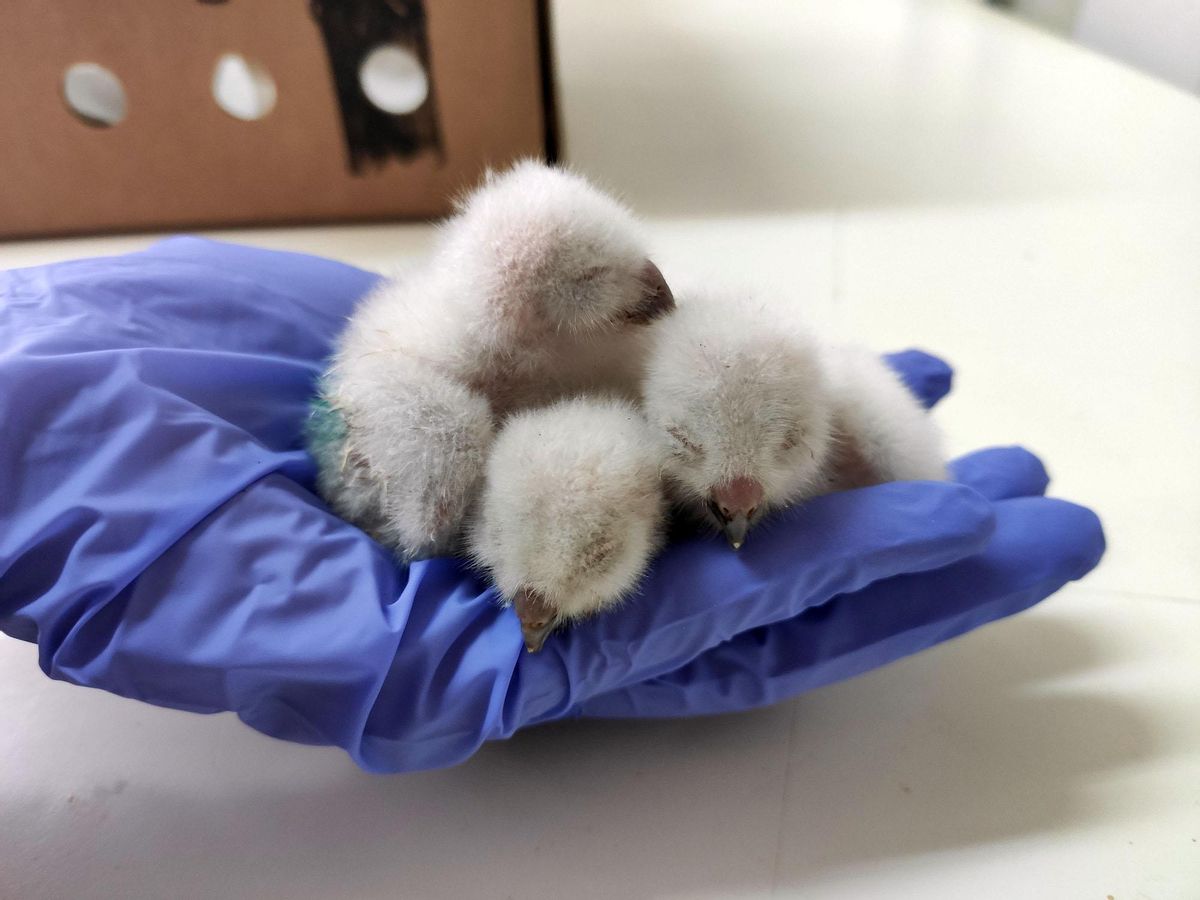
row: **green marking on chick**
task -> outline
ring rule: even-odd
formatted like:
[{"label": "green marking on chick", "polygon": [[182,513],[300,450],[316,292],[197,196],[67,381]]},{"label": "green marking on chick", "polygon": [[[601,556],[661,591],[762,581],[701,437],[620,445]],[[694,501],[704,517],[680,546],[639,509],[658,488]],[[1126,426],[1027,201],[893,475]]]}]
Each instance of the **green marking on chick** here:
[{"label": "green marking on chick", "polygon": [[347,428],[344,416],[341,411],[330,403],[321,385],[321,389],[310,405],[310,412],[306,426],[306,438],[309,450],[322,468],[336,465],[341,455],[347,436]]}]

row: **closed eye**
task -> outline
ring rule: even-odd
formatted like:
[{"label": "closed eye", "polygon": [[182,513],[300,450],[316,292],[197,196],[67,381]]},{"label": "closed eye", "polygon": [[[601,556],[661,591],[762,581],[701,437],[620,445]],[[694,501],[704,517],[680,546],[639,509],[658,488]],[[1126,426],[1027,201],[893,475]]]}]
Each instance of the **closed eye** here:
[{"label": "closed eye", "polygon": [[666,429],[669,436],[681,447],[694,454],[698,455],[702,452],[702,448],[690,439],[686,433],[679,426],[671,426]]},{"label": "closed eye", "polygon": [[815,461],[815,453],[812,449],[803,439],[803,431],[798,427],[789,431],[783,440],[781,446],[783,450],[789,451],[799,446],[807,450]]},{"label": "closed eye", "polygon": [[592,284],[608,277],[610,269],[603,266],[593,266],[587,268],[576,276],[575,281],[581,284]]}]

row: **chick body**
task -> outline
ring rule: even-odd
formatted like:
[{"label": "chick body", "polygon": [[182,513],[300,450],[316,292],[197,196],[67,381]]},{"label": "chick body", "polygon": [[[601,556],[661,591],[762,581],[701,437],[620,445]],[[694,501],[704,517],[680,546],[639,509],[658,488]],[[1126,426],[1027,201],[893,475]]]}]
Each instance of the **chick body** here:
[{"label": "chick body", "polygon": [[323,380],[319,408],[341,422],[339,446],[318,453],[321,492],[339,513],[371,531],[408,559],[459,550],[463,527],[478,494],[496,423],[506,414],[586,389],[633,394],[646,348],[645,323],[673,306],[671,294],[657,269],[647,261],[638,224],[625,208],[575,175],[527,162],[489,180],[463,202],[457,215],[444,226],[431,258],[410,273],[385,283],[360,303],[338,343],[331,367]]},{"label": "chick body", "polygon": [[[825,484],[825,466],[831,447],[832,412],[828,395],[829,387],[816,340],[793,318],[777,315],[747,293],[709,289],[688,294],[674,314],[654,324],[652,349],[643,386],[643,404],[662,456],[669,491],[675,503],[720,527],[744,530],[773,508],[786,505],[818,490]],[[732,544],[742,539],[730,532]]]},{"label": "chick body", "polygon": [[657,322],[643,390],[646,413],[662,453],[668,489],[677,504],[722,529],[736,550],[744,540],[747,530],[773,508],[787,506],[822,493],[891,480],[946,477],[940,439],[933,423],[886,365],[865,350],[821,345],[785,307],[771,307],[745,293],[710,289],[686,295],[673,315]]},{"label": "chick body", "polygon": [[326,385],[322,395],[323,417],[334,416],[337,424],[324,442],[310,441],[318,461],[318,488],[339,513],[408,559],[453,551],[459,542],[462,521],[477,496],[495,427],[491,410],[484,397],[453,380],[415,366],[374,364],[358,366],[353,379]]},{"label": "chick body", "polygon": [[506,602],[515,605],[529,649],[534,650],[554,626],[583,618],[612,606],[633,590],[662,539],[664,509],[658,455],[639,409],[622,400],[579,398],[516,414],[505,423],[491,451],[482,499],[470,533],[471,556],[488,572]]},{"label": "chick body", "polygon": [[826,348],[824,364],[828,382],[833,442],[826,469],[824,491],[841,490],[899,480],[945,480],[947,474],[942,437],[932,419],[894,372],[873,352],[854,345],[837,345]]}]

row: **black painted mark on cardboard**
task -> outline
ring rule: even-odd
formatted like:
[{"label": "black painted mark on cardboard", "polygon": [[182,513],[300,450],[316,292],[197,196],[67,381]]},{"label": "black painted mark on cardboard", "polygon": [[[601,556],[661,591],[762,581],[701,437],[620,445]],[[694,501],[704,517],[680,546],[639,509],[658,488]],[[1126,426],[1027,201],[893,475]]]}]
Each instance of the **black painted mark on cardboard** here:
[{"label": "black painted mark on cardboard", "polygon": [[[428,42],[425,9],[422,0],[310,0],[310,10],[322,33],[338,100],[350,172],[362,175],[368,166],[379,167],[392,160],[406,161],[424,152],[432,152],[441,160],[443,154]],[[395,47],[412,55],[424,71],[426,91],[423,101],[411,112],[401,113],[391,112],[373,103],[363,88],[359,70],[372,52],[382,47]]]}]

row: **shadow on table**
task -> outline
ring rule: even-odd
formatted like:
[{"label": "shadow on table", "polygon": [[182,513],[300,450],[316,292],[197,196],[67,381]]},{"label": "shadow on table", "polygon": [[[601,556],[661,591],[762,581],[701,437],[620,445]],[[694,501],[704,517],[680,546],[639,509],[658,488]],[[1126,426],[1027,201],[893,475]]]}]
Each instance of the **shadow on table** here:
[{"label": "shadow on table", "polygon": [[[1152,757],[1158,750],[1151,720],[1118,697],[1091,693],[1068,681],[1099,663],[1098,649],[1080,625],[1041,612],[997,625],[923,655],[767,711],[705,720],[634,723],[579,722],[546,727],[490,747],[456,770],[377,778],[337,764],[320,777],[266,790],[263,777],[206,757],[203,750],[180,748],[202,784],[219,787],[208,800],[194,785],[177,794],[139,786],[135,758],[128,777],[48,810],[46,804],[10,803],[0,813],[5,835],[25,832],[36,853],[5,854],[6,881],[24,897],[95,896],[364,897],[661,897],[729,890],[748,894],[792,887],[865,862],[1010,839],[1116,815],[1089,787],[1107,772]],[[82,887],[57,860],[70,859],[83,845],[93,861]],[[321,752],[263,740],[266,760]],[[45,831],[31,843],[30,827]]]}]

